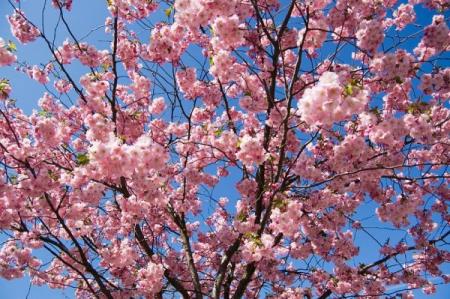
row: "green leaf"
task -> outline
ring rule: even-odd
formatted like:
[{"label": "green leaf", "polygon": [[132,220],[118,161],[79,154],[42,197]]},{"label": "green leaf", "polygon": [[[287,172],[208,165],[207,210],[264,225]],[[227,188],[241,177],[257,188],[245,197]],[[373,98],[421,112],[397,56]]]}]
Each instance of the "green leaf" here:
[{"label": "green leaf", "polygon": [[102,62],[101,67],[103,71],[103,72],[107,72],[109,68],[109,64],[105,63],[103,63]]},{"label": "green leaf", "polygon": [[142,115],[143,113],[140,111],[135,111],[135,112],[131,114],[131,118],[135,119],[139,119]]},{"label": "green leaf", "polygon": [[214,60],[213,56],[210,56],[209,61],[210,65],[213,66],[214,64]]},{"label": "green leaf", "polygon": [[397,76],[393,79],[395,79],[396,83],[401,84],[403,83],[403,80],[398,76]]},{"label": "green leaf", "polygon": [[220,128],[214,131],[214,135],[217,137],[220,137],[223,132],[223,130],[224,129]]},{"label": "green leaf", "polygon": [[14,185],[16,185],[18,182],[18,177],[15,175],[11,175],[10,178],[11,183]]},{"label": "green leaf", "polygon": [[247,239],[253,242],[256,246],[261,247],[263,246],[263,244],[259,236],[255,233],[245,233],[244,236]]},{"label": "green leaf", "polygon": [[412,114],[414,114],[416,110],[414,106],[410,105],[407,107],[407,113]]},{"label": "green leaf", "polygon": [[355,79],[351,79],[350,83],[351,85],[360,87],[361,85],[361,84],[360,80]]},{"label": "green leaf", "polygon": [[336,287],[337,285],[339,281],[340,280],[335,277],[331,277],[331,280]]},{"label": "green leaf", "polygon": [[11,41],[8,41],[8,43],[6,49],[11,52],[15,52],[17,51],[17,47],[15,43]]},{"label": "green leaf", "polygon": [[87,165],[90,161],[87,153],[81,153],[83,154],[78,154],[77,157],[77,164],[80,165]]},{"label": "green leaf", "polygon": [[52,113],[49,112],[45,110],[42,110],[38,112],[38,115],[42,117],[49,118],[52,116]]},{"label": "green leaf", "polygon": [[51,170],[48,170],[48,176],[54,181],[58,181],[59,177],[56,173]]},{"label": "green leaf", "polygon": [[287,201],[280,198],[276,198],[273,202],[273,207],[276,208],[280,209],[281,210],[287,207],[288,204]]},{"label": "green leaf", "polygon": [[241,221],[239,222],[243,222],[245,221],[247,217],[246,214],[241,212],[242,213],[240,213],[236,216],[236,220]]},{"label": "green leaf", "polygon": [[164,12],[167,17],[171,17],[170,16],[173,10],[173,7],[172,6],[164,10]]},{"label": "green leaf", "polygon": [[407,108],[407,112],[410,114],[420,114],[426,112],[427,112],[429,105],[428,103],[420,101],[416,102],[409,104]]},{"label": "green leaf", "polygon": [[0,92],[2,92],[9,84],[9,80],[5,79],[1,79],[3,80],[0,80]]},{"label": "green leaf", "polygon": [[349,96],[351,96],[353,93],[353,85],[351,84],[347,84],[344,88],[344,95]]}]

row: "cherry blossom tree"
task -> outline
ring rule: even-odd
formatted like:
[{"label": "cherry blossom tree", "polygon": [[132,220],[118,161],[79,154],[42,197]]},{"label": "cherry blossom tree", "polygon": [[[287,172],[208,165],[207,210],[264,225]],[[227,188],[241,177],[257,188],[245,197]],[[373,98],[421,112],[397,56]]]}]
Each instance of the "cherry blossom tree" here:
[{"label": "cherry blossom tree", "polygon": [[[449,217],[450,89],[448,0],[174,0],[106,0],[110,16],[99,24],[110,40],[102,50],[92,39],[75,36],[68,18],[72,8],[83,1],[54,0],[46,6],[59,16],[58,29],[68,37],[64,43],[55,42],[54,31],[29,18],[22,1],[8,0],[11,10],[7,18],[16,41],[0,40],[0,67],[12,68],[45,86],[47,93],[29,96],[39,100],[39,109],[27,114],[10,98],[16,88],[7,77],[0,80],[0,158],[1,162],[0,203],[0,276],[9,280],[29,276],[33,284],[65,289],[74,287],[77,298],[374,298],[378,296],[412,298],[417,288],[429,295],[437,290],[435,285],[449,283]],[[32,66],[14,50],[39,40],[45,47],[49,60]],[[426,12],[426,23],[418,22],[418,12]],[[79,65],[84,74],[78,77],[71,66]]]}]

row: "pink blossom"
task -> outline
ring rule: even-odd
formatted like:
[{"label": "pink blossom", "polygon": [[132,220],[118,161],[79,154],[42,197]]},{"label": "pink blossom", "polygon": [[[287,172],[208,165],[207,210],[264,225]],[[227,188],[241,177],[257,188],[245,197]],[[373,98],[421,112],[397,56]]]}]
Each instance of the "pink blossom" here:
[{"label": "pink blossom", "polygon": [[300,30],[298,34],[298,39],[297,43],[299,47],[303,41],[304,48],[308,49],[311,54],[317,49],[321,47],[326,39],[328,27],[325,16],[319,16],[321,17],[311,19],[308,25],[308,31],[305,37],[306,29]]},{"label": "pink blossom", "polygon": [[244,40],[244,30],[240,28],[240,21],[238,15],[234,15],[230,17],[219,17],[214,20],[212,27],[216,36],[212,41],[216,50],[221,48],[225,49],[229,47],[233,48],[238,47],[243,44]]},{"label": "pink blossom", "polygon": [[366,50],[370,53],[374,53],[378,49],[379,45],[383,42],[384,36],[384,29],[382,25],[379,21],[375,20],[363,20],[360,24],[355,36],[358,39],[357,44],[362,50]]},{"label": "pink blossom", "polygon": [[35,65],[34,66],[26,70],[27,73],[29,77],[37,81],[42,84],[47,84],[49,81],[48,73],[46,69],[42,69]]},{"label": "pink blossom", "polygon": [[49,118],[42,118],[37,121],[35,130],[35,134],[36,138],[41,144],[45,144],[45,146],[53,147],[58,146],[61,141],[61,133],[59,125],[53,120]]},{"label": "pink blossom", "polygon": [[371,61],[371,65],[378,76],[383,80],[389,81],[390,80],[394,80],[398,83],[407,78],[412,76],[415,72],[414,68],[415,66],[415,60],[413,56],[405,51],[400,50],[395,53],[389,53],[385,55],[376,56]]},{"label": "pink blossom", "polygon": [[73,0],[52,0],[52,6],[56,8],[64,8],[68,10],[69,11],[71,10],[73,2]]},{"label": "pink blossom", "polygon": [[347,119],[353,114],[363,111],[368,100],[367,95],[367,91],[356,86],[351,88],[351,93],[343,94],[346,92],[338,74],[331,72],[325,72],[321,76],[317,85],[305,91],[302,98],[298,104],[302,119],[309,124],[314,125],[324,125],[328,126],[335,122]]},{"label": "pink blossom", "polygon": [[158,114],[162,113],[165,109],[166,107],[164,98],[160,97],[159,97],[155,99],[154,99],[152,104],[151,107],[151,113]]},{"label": "pink blossom", "polygon": [[66,93],[72,89],[72,85],[69,81],[65,80],[59,80],[54,83],[55,89],[57,89],[58,92],[62,93]]},{"label": "pink blossom", "polygon": [[162,265],[154,264],[155,263],[150,263],[144,268],[138,271],[138,277],[139,281],[138,288],[141,293],[146,296],[151,296],[159,292],[162,287],[163,268]]},{"label": "pink blossom", "polygon": [[394,23],[397,27],[397,30],[400,30],[404,28],[409,24],[415,21],[416,15],[414,10],[414,6],[410,4],[401,4],[394,12],[393,14],[394,18]]},{"label": "pink blossom", "polygon": [[32,42],[41,34],[38,29],[26,19],[23,11],[17,9],[11,16],[8,16],[8,21],[11,27],[11,32],[20,42],[24,44]]},{"label": "pink blossom", "polygon": [[424,35],[422,40],[419,44],[413,51],[422,59],[427,59],[432,56],[440,52],[445,50],[449,47],[450,43],[450,31],[444,19],[444,15],[434,15],[433,18],[432,24],[426,27],[424,31]]},{"label": "pink blossom", "polygon": [[240,139],[239,150],[236,154],[236,156],[244,165],[248,166],[252,166],[254,162],[257,166],[258,165],[264,162],[266,158],[261,142],[261,139],[257,137],[253,137],[248,135],[245,135]]}]

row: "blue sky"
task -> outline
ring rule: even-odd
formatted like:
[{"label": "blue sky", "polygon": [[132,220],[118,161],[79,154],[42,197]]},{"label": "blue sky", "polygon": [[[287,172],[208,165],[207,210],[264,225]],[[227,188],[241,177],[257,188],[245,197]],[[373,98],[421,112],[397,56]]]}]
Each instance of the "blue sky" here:
[{"label": "blue sky", "polygon": [[[103,28],[91,32],[91,30],[103,25],[105,19],[108,14],[104,0],[97,1],[81,0],[75,0],[72,13],[66,15],[67,20],[75,34],[79,38],[90,33],[89,40],[99,49],[106,49],[109,45],[107,41],[108,37],[104,33]],[[17,99],[17,105],[29,113],[37,107],[37,102],[45,90],[43,86],[31,80],[24,74],[9,68],[0,68],[0,78],[6,77],[10,80],[13,86],[12,98]],[[22,299],[27,298],[31,299],[50,298],[73,298],[73,292],[69,290],[54,290],[44,287],[30,286],[28,278],[8,282],[0,278],[0,299]],[[25,59],[28,64],[37,64],[48,60],[49,54],[41,40],[23,47],[11,35],[5,16],[11,12],[11,8],[6,0],[0,0],[0,37],[6,40],[12,40],[18,44],[18,50],[17,55],[21,61]],[[24,10],[28,17],[40,26],[43,1],[33,0],[21,0]],[[234,179],[230,178],[219,184],[214,193],[217,197],[221,194],[226,194],[230,199],[237,198],[238,195],[235,190],[230,190],[229,186],[233,184]],[[361,234],[357,236],[361,250],[367,252],[362,258],[376,257],[378,252],[371,249],[373,245],[366,235]],[[45,26],[47,34],[52,32],[56,19],[56,15],[48,0],[47,7],[45,13]],[[420,291],[415,292],[417,298],[450,298],[450,286],[439,286],[437,294],[427,297]],[[431,20],[431,13],[427,10],[421,8],[418,12],[418,23],[429,24]],[[75,64],[70,70],[76,76],[82,74],[87,70]],[[61,44],[67,35],[62,29],[56,35],[56,45]],[[375,206],[367,205],[360,213],[373,214]],[[137,33],[145,39],[149,39],[149,31],[142,30]],[[386,231],[379,230],[374,233],[382,237]],[[375,219],[373,224],[379,224]]]}]

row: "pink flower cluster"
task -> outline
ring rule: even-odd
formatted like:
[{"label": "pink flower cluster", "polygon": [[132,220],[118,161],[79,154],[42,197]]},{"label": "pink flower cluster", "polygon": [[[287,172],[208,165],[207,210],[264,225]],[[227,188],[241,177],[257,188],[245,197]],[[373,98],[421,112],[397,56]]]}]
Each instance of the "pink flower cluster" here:
[{"label": "pink flower cluster", "polygon": [[298,103],[299,111],[303,120],[310,125],[322,125],[329,126],[336,122],[346,120],[354,114],[364,111],[368,101],[368,92],[364,89],[357,86],[351,87],[347,84],[347,92],[338,73],[330,72],[326,72],[321,75],[318,83],[313,87],[306,90]]},{"label": "pink flower cluster", "polygon": [[151,138],[143,134],[131,145],[124,144],[117,138],[110,136],[108,142],[98,141],[93,141],[92,145],[89,149],[89,156],[92,161],[91,165],[95,165],[100,173],[108,173],[113,177],[128,176],[134,173],[146,174],[153,170],[159,170],[165,167],[168,159],[168,153],[162,146],[157,143],[153,142]]},{"label": "pink flower cluster", "polygon": [[299,12],[302,11],[304,16],[306,9],[307,8],[308,8],[310,13],[324,9],[332,0],[308,0],[306,1],[305,1],[300,10],[298,8],[300,7],[296,6],[294,9],[293,16],[300,17],[302,14]]},{"label": "pink flower cluster", "polygon": [[69,64],[75,57],[75,52],[73,44],[69,41],[65,39],[62,46],[58,47],[58,48],[55,52],[55,54],[59,62],[63,64]]},{"label": "pink flower cluster", "polygon": [[224,50],[220,50],[212,56],[212,64],[210,68],[210,73],[220,80],[223,83],[227,83],[241,74],[245,74],[245,68],[241,64],[237,63],[235,58],[231,54],[229,51]]},{"label": "pink flower cluster", "polygon": [[180,91],[184,93],[186,98],[186,99],[193,100],[195,97],[199,96],[199,93],[195,92],[194,86],[195,86],[197,80],[196,69],[194,68],[186,68],[188,69],[177,71],[176,76],[177,81]]},{"label": "pink flower cluster", "polygon": [[414,4],[424,3],[427,7],[434,9],[444,11],[442,10],[448,9],[449,5],[449,0],[409,0],[409,3]]},{"label": "pink flower cluster", "polygon": [[306,156],[307,155],[301,155],[299,159],[297,161],[293,169],[294,173],[306,179],[311,180],[319,180],[324,176],[321,170],[320,169],[315,167],[314,164],[314,158]]},{"label": "pink flower cluster", "polygon": [[240,140],[239,150],[236,154],[236,156],[244,165],[248,166],[252,166],[253,164],[260,165],[265,161],[266,157],[262,144],[261,139],[259,136],[254,137],[249,135],[244,135]]},{"label": "pink flower cluster", "polygon": [[383,25],[380,21],[376,20],[363,20],[359,25],[358,30],[355,35],[357,39],[357,46],[363,50],[367,51],[370,54],[374,54],[384,39],[384,29]]},{"label": "pink flower cluster", "polygon": [[185,31],[183,27],[177,24],[169,25],[158,24],[151,32],[150,43],[147,48],[147,53],[143,53],[144,57],[150,60],[158,63],[171,62],[177,62],[187,46],[187,44],[184,40]]},{"label": "pink flower cluster", "polygon": [[[235,0],[227,1],[190,0],[180,0],[175,2],[174,9],[175,7],[175,19],[177,23],[189,29],[192,33],[196,34],[198,31],[200,26],[205,25],[210,21],[213,23],[215,18],[222,16],[231,16],[236,15],[240,17],[249,15],[250,11],[249,10],[250,5]],[[238,40],[239,32],[233,30],[232,34],[237,36],[235,37],[231,37],[231,39]]]},{"label": "pink flower cluster", "polygon": [[0,38],[0,67],[10,65],[16,61],[17,57],[8,49],[8,45],[6,44],[2,38]]},{"label": "pink flower cluster", "polygon": [[[277,233],[282,233],[288,237],[294,237],[299,231],[302,220],[303,213],[302,212],[302,204],[297,201],[293,200],[293,201],[286,202],[286,208],[275,208],[272,213],[271,218],[272,221],[271,226]],[[280,201],[284,199],[276,199]]]},{"label": "pink flower cluster", "polygon": [[92,76],[86,75],[80,78],[80,82],[86,89],[87,94],[91,97],[100,97],[104,96],[109,87],[109,82],[106,80],[99,80],[96,78],[92,78]]},{"label": "pink flower cluster", "polygon": [[110,65],[110,57],[107,50],[98,50],[93,46],[86,43],[80,43],[76,44],[66,40],[55,52],[57,59],[63,64],[70,64],[74,58],[79,59],[82,64],[91,67],[97,67],[103,64],[106,65]]},{"label": "pink flower cluster", "polygon": [[414,6],[410,4],[402,4],[393,12],[394,19],[393,21],[397,28],[397,30],[400,30],[404,28],[409,24],[415,21],[416,18],[416,14],[414,10]]},{"label": "pink flower cluster", "polygon": [[179,0],[174,3],[174,8],[176,12],[175,16],[177,23],[185,25],[191,26],[193,31],[197,29],[199,25],[204,24],[208,20],[209,16],[208,11],[204,7],[202,1],[183,0]]},{"label": "pink flower cluster", "polygon": [[105,142],[109,140],[110,136],[108,135],[108,131],[110,131],[112,126],[100,113],[95,113],[85,117],[84,121],[85,125],[89,127],[89,129],[86,133],[87,140],[91,141],[101,141]]},{"label": "pink flower cluster", "polygon": [[16,245],[14,241],[9,241],[7,244],[3,245],[0,251],[0,276],[9,280],[11,279],[23,277],[25,271],[24,271],[27,267],[36,268],[36,269],[40,266],[41,262],[32,256],[31,253],[32,252],[31,248],[21,248]]},{"label": "pink flower cluster", "polygon": [[423,204],[423,200],[417,196],[411,196],[407,198],[401,196],[397,196],[395,201],[382,204],[379,208],[377,208],[376,212],[381,221],[392,221],[395,226],[398,227],[409,224],[408,215],[412,214],[417,208],[419,206]]},{"label": "pink flower cluster", "polygon": [[403,119],[406,127],[410,129],[409,135],[414,138],[415,138],[417,142],[424,143],[424,144],[431,143],[432,139],[432,133],[433,129],[430,117],[424,114],[416,115],[406,114]]},{"label": "pink flower cluster", "polygon": [[215,36],[211,41],[214,49],[227,49],[236,48],[243,44],[244,40],[244,30],[240,28],[240,20],[237,15],[233,15],[229,17],[221,16],[217,17],[212,25],[213,32]]},{"label": "pink flower cluster", "polygon": [[35,124],[35,137],[39,144],[43,146],[51,148],[58,146],[61,142],[63,137],[62,133],[63,127],[56,122],[53,118],[39,117]]},{"label": "pink flower cluster", "polygon": [[412,55],[407,52],[403,50],[399,50],[394,53],[390,53],[383,55],[379,55],[372,59],[370,65],[379,78],[385,81],[389,81],[394,80],[398,83],[398,81],[404,80],[414,75],[415,71],[415,59]]},{"label": "pink flower cluster", "polygon": [[143,268],[138,271],[138,285],[137,285],[139,292],[147,298],[151,298],[161,290],[163,283],[162,281],[164,270],[162,265],[150,262]]},{"label": "pink flower cluster", "polygon": [[164,111],[166,107],[164,98],[163,97],[159,97],[154,99],[153,99],[152,103],[149,109],[149,112],[153,114],[160,114]]},{"label": "pink flower cluster", "polygon": [[260,239],[254,240],[251,238],[245,241],[242,250],[242,256],[244,260],[251,261],[272,260],[274,259],[274,252],[272,248],[274,241],[274,237],[270,234],[263,234]]},{"label": "pink flower cluster", "polygon": [[[334,147],[334,153],[333,158],[336,162],[333,164],[333,168],[343,170],[352,170],[357,163],[364,160],[368,149],[363,137],[355,135],[347,135],[342,142]],[[350,165],[347,161],[354,161],[354,165]]]},{"label": "pink flower cluster", "polygon": [[265,110],[267,106],[267,103],[264,98],[257,97],[253,97],[246,95],[242,97],[241,97],[239,101],[239,105],[243,108],[250,112],[254,112],[255,113],[260,112]]},{"label": "pink flower cluster", "polygon": [[52,0],[52,6],[58,9],[60,8],[64,8],[68,10],[69,11],[71,10],[73,2],[73,0]]},{"label": "pink flower cluster", "polygon": [[31,78],[42,84],[46,84],[49,82],[48,71],[49,71],[47,67],[42,69],[39,66],[35,65],[33,67],[29,68],[28,67],[25,71],[28,75]]},{"label": "pink flower cluster", "polygon": [[236,147],[238,143],[238,139],[236,135],[234,133],[229,131],[225,131],[220,134],[217,138],[213,138],[211,142],[212,145],[216,150],[213,151],[214,155],[218,157],[224,157],[224,156],[230,159],[234,159],[236,150]]},{"label": "pink flower cluster", "polygon": [[69,92],[72,88],[73,87],[71,83],[69,81],[62,79],[54,82],[54,86],[56,90],[60,93],[65,93]]},{"label": "pink flower cluster", "polygon": [[375,126],[370,130],[369,135],[370,140],[378,144],[387,146],[396,149],[400,149],[403,144],[403,138],[408,132],[403,121],[394,117],[390,117],[381,122]]},{"label": "pink flower cluster", "polygon": [[136,21],[142,19],[146,17],[157,8],[158,4],[154,1],[127,0],[111,0],[107,2],[109,9],[113,15],[117,15],[122,18],[130,22]]},{"label": "pink flower cluster", "polygon": [[151,84],[149,79],[144,76],[143,76],[136,72],[133,71],[128,73],[131,80],[132,80],[132,85],[131,83],[130,88],[134,93],[134,97],[133,101],[141,102],[143,103],[147,103],[148,99],[150,96],[150,90]]},{"label": "pink flower cluster", "polygon": [[315,50],[320,48],[323,44],[327,37],[327,30],[329,30],[327,22],[325,16],[320,16],[315,18],[311,18],[308,25],[308,31],[305,37],[306,27],[299,31],[297,44],[299,47],[303,40],[304,49],[305,47],[311,55]]},{"label": "pink flower cluster", "polygon": [[130,38],[124,34],[119,38],[117,46],[117,52],[124,65],[127,70],[135,69],[137,66],[137,60],[141,51],[140,43]]},{"label": "pink flower cluster", "polygon": [[432,24],[426,27],[424,33],[423,42],[426,47],[434,48],[437,50],[442,50],[448,45],[450,41],[450,37],[449,35],[450,31],[447,25],[445,20],[444,15],[437,15],[433,17]]},{"label": "pink flower cluster", "polygon": [[437,73],[428,74],[424,74],[421,78],[421,83],[420,87],[424,92],[426,94],[431,94],[435,93],[437,95],[441,95],[442,98],[448,98],[450,91],[450,68],[440,69]]},{"label": "pink flower cluster", "polygon": [[105,64],[109,65],[109,52],[106,50],[99,51],[93,46],[86,43],[80,43],[78,48],[78,46],[73,44],[73,49],[75,57],[79,59],[82,64],[91,67],[96,67],[100,65]]},{"label": "pink flower cluster", "polygon": [[424,31],[424,35],[422,40],[419,44],[414,50],[415,54],[419,56],[422,59],[427,59],[434,55],[446,50],[450,47],[450,31],[447,25],[443,14],[433,16],[432,24],[426,27]]},{"label": "pink flower cluster", "polygon": [[34,41],[40,34],[39,30],[27,20],[25,16],[23,11],[17,9],[11,16],[8,16],[8,20],[10,25],[12,34],[22,43],[25,44]]}]

